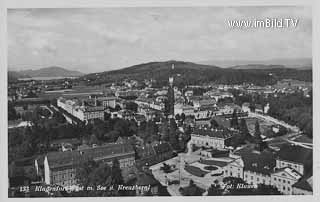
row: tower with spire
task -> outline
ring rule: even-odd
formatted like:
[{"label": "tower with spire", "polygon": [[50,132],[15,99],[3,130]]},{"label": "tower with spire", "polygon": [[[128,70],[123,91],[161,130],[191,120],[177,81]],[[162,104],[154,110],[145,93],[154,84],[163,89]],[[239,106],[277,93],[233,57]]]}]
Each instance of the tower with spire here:
[{"label": "tower with spire", "polygon": [[168,99],[168,116],[169,118],[173,118],[174,116],[174,102],[175,104],[174,97],[174,91],[173,87],[174,81],[173,72],[174,68],[174,64],[172,64],[169,78],[169,82],[168,95],[167,93]]}]

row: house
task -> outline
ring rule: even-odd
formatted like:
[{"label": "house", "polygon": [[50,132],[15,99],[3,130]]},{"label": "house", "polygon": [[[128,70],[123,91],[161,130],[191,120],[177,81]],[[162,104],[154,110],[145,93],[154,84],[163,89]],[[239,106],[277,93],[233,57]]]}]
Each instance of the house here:
[{"label": "house", "polygon": [[207,148],[211,147],[215,149],[224,149],[226,145],[234,134],[233,132],[226,129],[219,130],[217,129],[201,128],[197,128],[192,132],[191,137],[191,144],[193,144],[199,147],[207,147]]},{"label": "house", "polygon": [[276,169],[274,173],[271,174],[271,184],[277,188],[278,190],[279,191],[286,195],[291,195],[293,194],[293,190],[292,185],[293,185],[298,182],[301,177],[302,177],[300,173],[299,173],[294,169],[289,167],[285,167],[285,168]]},{"label": "house", "polygon": [[309,173],[312,171],[312,158],[313,160],[312,150],[299,146],[285,145],[280,148],[281,149],[277,152],[276,163],[276,167],[279,168],[284,168],[289,167],[294,169],[299,173],[302,175],[306,175],[304,174]]},{"label": "house", "polygon": [[180,104],[175,104],[174,107],[174,115],[180,114],[178,115],[185,114],[185,116],[190,116],[194,115],[194,110],[193,106]]},{"label": "house", "polygon": [[36,170],[41,170],[36,167],[43,164],[44,172],[44,180],[46,184],[58,185],[63,186],[68,186],[77,185],[76,172],[77,169],[81,163],[90,160],[101,162],[111,165],[113,160],[116,159],[119,161],[121,169],[132,169],[135,162],[135,153],[131,145],[125,144],[106,144],[106,145],[94,147],[84,148],[83,149],[65,152],[51,152],[35,160]]}]

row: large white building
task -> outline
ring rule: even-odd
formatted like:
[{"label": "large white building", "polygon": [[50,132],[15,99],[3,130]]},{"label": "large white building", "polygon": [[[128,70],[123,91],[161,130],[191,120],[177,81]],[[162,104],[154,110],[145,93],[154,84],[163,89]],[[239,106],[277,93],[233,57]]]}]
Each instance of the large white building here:
[{"label": "large white building", "polygon": [[292,185],[296,183],[302,177],[300,173],[291,168],[287,167],[285,168],[279,169],[275,171],[275,172],[271,174],[271,184],[277,188],[278,190],[284,194],[289,195],[293,194],[293,190]]},{"label": "large white building", "polygon": [[194,130],[194,131],[191,135],[191,144],[193,144],[199,147],[205,147],[209,148],[211,147],[215,149],[223,149],[227,146],[226,145],[233,135],[232,131],[225,130],[211,129],[202,128],[198,128]]},{"label": "large white building", "polygon": [[104,118],[104,107],[102,106],[85,106],[83,102],[81,104],[79,100],[67,100],[63,98],[59,98],[57,101],[57,106],[60,107],[66,111],[70,114],[79,119],[82,121],[86,121],[87,122],[94,119],[99,119],[103,120]]}]

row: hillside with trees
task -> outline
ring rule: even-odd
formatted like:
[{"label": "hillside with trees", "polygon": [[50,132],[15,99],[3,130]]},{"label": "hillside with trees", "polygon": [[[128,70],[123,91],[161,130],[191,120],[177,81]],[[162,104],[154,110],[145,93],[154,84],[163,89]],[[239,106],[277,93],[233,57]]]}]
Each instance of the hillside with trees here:
[{"label": "hillside with trees", "polygon": [[[305,81],[312,81],[312,70],[299,70],[279,67],[279,68],[245,69],[220,68],[216,66],[198,64],[189,62],[177,61],[167,61],[165,62],[152,62],[133,66],[117,70],[98,73],[89,74],[79,78],[79,81],[85,81],[89,85],[98,85],[106,83],[119,82],[125,79],[134,79],[140,81],[152,79],[156,81],[155,85],[158,86],[166,85],[169,75],[175,75],[175,85],[179,86],[192,85],[198,85],[202,83],[207,83],[211,82],[221,84],[234,84],[251,83],[259,85],[266,85],[275,84],[278,80],[285,79],[293,79]],[[172,64],[176,65],[174,69],[171,68]]]}]

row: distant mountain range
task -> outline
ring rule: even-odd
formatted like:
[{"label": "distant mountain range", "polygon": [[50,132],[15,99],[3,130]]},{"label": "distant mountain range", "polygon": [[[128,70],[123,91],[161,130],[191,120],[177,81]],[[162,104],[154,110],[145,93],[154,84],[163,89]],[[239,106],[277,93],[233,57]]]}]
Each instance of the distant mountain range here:
[{"label": "distant mountain range", "polygon": [[312,69],[312,58],[303,58],[289,59],[285,59],[281,58],[283,59],[260,60],[211,60],[199,62],[201,64],[212,65],[216,65],[222,67],[229,67],[237,69],[241,69],[260,68],[274,68],[271,66],[278,66],[276,65],[282,66],[284,66],[280,68],[284,68],[305,69]]},{"label": "distant mountain range", "polygon": [[36,77],[76,77],[84,75],[84,74],[78,71],[74,71],[68,70],[64,68],[55,66],[51,66],[53,67],[48,67],[35,70],[31,70],[13,71],[8,71],[8,75],[9,79],[29,78]]},{"label": "distant mountain range", "polygon": [[[260,85],[272,84],[281,79],[295,79],[305,81],[312,81],[312,69],[307,69],[299,70],[297,69],[287,68],[281,65],[259,65],[235,66],[231,68],[222,68],[212,65],[206,65],[180,61],[166,61],[164,62],[153,62],[136,65],[122,69],[85,75],[79,78],[81,80],[86,81],[93,85],[106,83],[119,82],[125,79],[134,79],[139,81],[147,79],[155,79],[159,85],[167,85],[169,75],[174,75],[176,85],[198,85],[198,84],[211,82],[228,84],[253,83]],[[175,67],[172,71],[171,66],[173,63]]]}]

